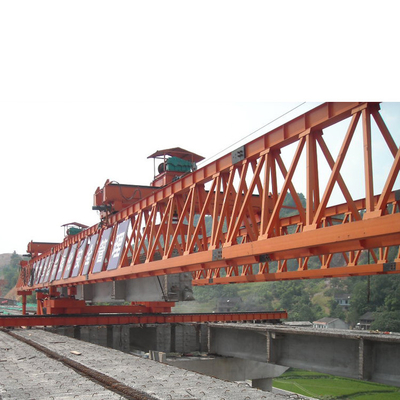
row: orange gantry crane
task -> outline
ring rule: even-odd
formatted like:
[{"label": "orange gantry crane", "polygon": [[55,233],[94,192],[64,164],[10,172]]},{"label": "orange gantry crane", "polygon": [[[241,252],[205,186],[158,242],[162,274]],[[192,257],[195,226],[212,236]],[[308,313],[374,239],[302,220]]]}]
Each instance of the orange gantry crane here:
[{"label": "orange gantry crane", "polygon": [[[383,119],[379,103],[344,102],[323,104],[200,168],[195,165],[204,158],[180,148],[159,151],[149,156],[161,162],[151,186],[123,185],[109,181],[95,191],[93,208],[100,211],[101,220],[98,225],[86,227],[75,224],[61,244],[29,242],[30,260],[23,263],[17,289],[24,297],[36,290],[40,313],[63,314],[104,310],[88,304],[109,301],[131,301],[132,305],[124,309],[133,312],[166,312],[177,301],[192,299],[192,285],[203,285],[295,279],[305,279],[399,273],[400,269],[400,191],[396,187],[400,165],[400,150]],[[380,140],[379,152],[384,152],[387,170],[377,178],[376,171],[379,166],[373,156],[375,138]],[[362,160],[351,167],[350,150],[354,147],[361,150]],[[354,194],[354,176],[363,196],[357,198]]]}]

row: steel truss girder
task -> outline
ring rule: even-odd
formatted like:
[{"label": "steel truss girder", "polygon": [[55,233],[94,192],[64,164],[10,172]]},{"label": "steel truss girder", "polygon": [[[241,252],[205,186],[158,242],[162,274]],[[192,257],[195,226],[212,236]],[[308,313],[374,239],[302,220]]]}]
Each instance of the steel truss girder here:
[{"label": "steel truss girder", "polygon": [[[193,284],[209,284],[265,280],[298,279],[400,272],[400,258],[397,247],[400,243],[399,191],[394,191],[394,185],[400,169],[400,151],[384,122],[377,103],[326,103],[318,107],[245,145],[241,150],[242,158],[233,157],[229,154],[182,178],[131,205],[118,213],[108,216],[101,227],[94,226],[35,257],[24,266],[18,286],[20,290],[53,286],[72,286],[81,284],[186,272],[193,272]],[[341,170],[358,125],[362,125],[364,164],[358,172],[365,189],[365,198],[353,199]],[[393,157],[392,167],[386,177],[382,193],[374,196],[371,130],[372,117]],[[324,139],[325,129],[347,119],[349,123],[336,160]],[[295,175],[300,173],[299,161],[303,155],[307,161],[304,176],[306,183],[305,205],[296,190]],[[325,186],[321,186],[318,170],[321,154],[331,171]],[[82,244],[86,239],[82,265],[77,264],[77,255],[55,256]],[[346,202],[338,204],[329,204],[336,184]],[[284,216],[286,193],[291,193],[293,216]],[[281,154],[290,145],[297,147],[289,163]],[[339,253],[344,260],[341,266],[332,265],[332,257]],[[124,220],[130,222],[122,240],[119,229]],[[389,265],[389,248],[395,246],[394,263]],[[371,263],[366,265],[361,252],[367,252]],[[318,263],[309,268],[311,257],[317,257]],[[118,263],[110,267],[114,254],[118,254]],[[106,244],[105,234],[108,228],[109,237]],[[296,259],[296,266],[290,265],[292,259]]]}]

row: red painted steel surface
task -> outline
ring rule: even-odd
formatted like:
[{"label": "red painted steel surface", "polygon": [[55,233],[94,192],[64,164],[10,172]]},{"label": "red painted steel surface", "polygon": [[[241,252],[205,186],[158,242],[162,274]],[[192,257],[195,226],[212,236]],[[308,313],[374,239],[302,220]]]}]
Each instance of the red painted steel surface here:
[{"label": "red painted steel surface", "polygon": [[0,327],[6,328],[11,327],[51,326],[67,326],[78,325],[82,326],[91,325],[110,325],[133,324],[177,323],[210,322],[257,321],[273,321],[287,318],[287,313],[284,311],[276,311],[272,312],[227,313],[197,314],[133,314],[135,315],[123,314],[69,315],[49,315],[31,316],[27,315],[19,316],[0,316]]}]

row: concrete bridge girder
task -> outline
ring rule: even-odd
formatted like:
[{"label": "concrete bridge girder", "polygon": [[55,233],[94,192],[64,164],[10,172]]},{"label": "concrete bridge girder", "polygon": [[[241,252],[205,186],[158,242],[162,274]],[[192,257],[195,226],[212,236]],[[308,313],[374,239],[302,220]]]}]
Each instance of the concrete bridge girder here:
[{"label": "concrete bridge girder", "polygon": [[[76,299],[97,302],[119,303],[126,301],[132,302],[141,301],[182,301],[193,300],[192,281],[191,274],[187,273],[176,274],[124,280],[112,281],[81,285],[77,285],[77,292]],[[66,287],[63,294],[67,295]]]},{"label": "concrete bridge girder", "polygon": [[68,327],[51,328],[59,333],[97,344],[128,352],[134,349],[167,353],[208,353],[215,356],[211,359],[180,360],[175,363],[167,359],[167,363],[198,372],[229,380],[238,380],[253,379],[253,386],[269,391],[273,379],[290,367],[325,373],[355,379],[367,380],[400,387],[400,335],[374,334],[357,331],[325,331],[306,328],[291,328],[273,325],[215,323],[207,324],[160,324]]},{"label": "concrete bridge girder", "polygon": [[237,381],[252,380],[252,386],[265,391],[272,391],[272,380],[286,371],[288,367],[256,361],[250,359],[231,357],[192,357],[166,358],[166,353],[207,353],[209,345],[209,332],[207,324],[147,324],[143,325],[133,324],[131,325],[96,326],[55,327],[47,329],[54,332],[99,345],[109,347],[126,352],[137,350],[150,353],[150,358],[177,367],[230,381]]},{"label": "concrete bridge girder", "polygon": [[239,381],[252,380],[252,386],[267,391],[272,391],[272,379],[278,377],[283,374],[288,368],[283,366],[250,360],[231,357],[213,357],[215,358],[183,359],[167,359],[166,363],[173,366],[225,380],[232,381]]},{"label": "concrete bridge girder", "polygon": [[400,336],[393,337],[385,334],[374,334],[352,331],[326,332],[310,329],[293,329],[272,327],[268,328],[252,327],[247,324],[240,325],[228,324],[210,324],[210,353],[223,356],[243,358],[285,366],[303,369],[356,379],[367,380],[400,387],[400,367],[398,363],[400,356]]}]

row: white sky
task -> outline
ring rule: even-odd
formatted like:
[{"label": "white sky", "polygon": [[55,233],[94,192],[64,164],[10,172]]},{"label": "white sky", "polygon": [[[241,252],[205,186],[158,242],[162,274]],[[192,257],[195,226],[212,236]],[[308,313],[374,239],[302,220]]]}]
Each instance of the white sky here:
[{"label": "white sky", "polygon": [[397,53],[398,17],[392,2],[337,1],[328,10],[317,1],[266,2],[262,1],[53,1],[0,1],[0,175],[1,179],[0,200],[1,219],[0,238],[0,254],[15,251],[22,255],[29,240],[61,242],[63,238],[62,224],[74,221],[93,226],[98,220],[97,212],[91,210],[93,192],[108,179],[124,183],[147,185],[153,178],[153,162],[146,157],[158,149],[179,146],[209,158],[301,103],[306,103],[284,119],[257,133],[263,133],[324,101],[341,100],[380,100],[399,101],[399,62]]}]

